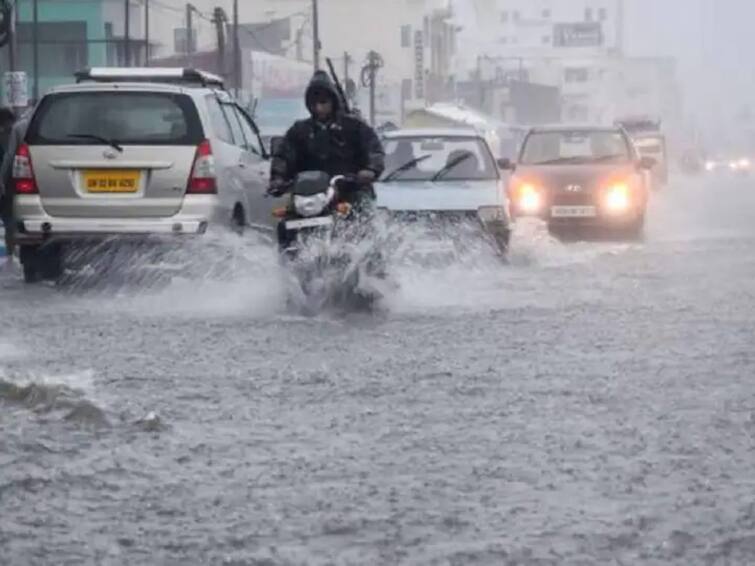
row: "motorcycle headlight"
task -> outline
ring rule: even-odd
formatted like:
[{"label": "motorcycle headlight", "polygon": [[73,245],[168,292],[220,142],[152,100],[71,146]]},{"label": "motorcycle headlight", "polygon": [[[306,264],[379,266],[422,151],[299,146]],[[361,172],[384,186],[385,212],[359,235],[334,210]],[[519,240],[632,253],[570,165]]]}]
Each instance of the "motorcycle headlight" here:
[{"label": "motorcycle headlight", "polygon": [[294,195],[294,207],[297,213],[304,217],[312,217],[321,214],[326,207],[330,204],[334,196],[334,192],[331,187],[327,192],[318,193],[310,196],[298,195]]}]

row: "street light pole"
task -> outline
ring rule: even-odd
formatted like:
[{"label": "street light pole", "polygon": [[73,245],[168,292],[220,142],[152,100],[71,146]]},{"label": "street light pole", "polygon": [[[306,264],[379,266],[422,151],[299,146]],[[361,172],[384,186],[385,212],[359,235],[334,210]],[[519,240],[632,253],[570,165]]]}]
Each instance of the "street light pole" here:
[{"label": "street light pole", "polygon": [[239,4],[238,0],[234,0],[233,7],[233,27],[234,31],[233,42],[233,58],[234,80],[235,96],[238,101],[239,91],[242,84],[242,67],[239,32]]},{"label": "street light pole", "polygon": [[39,44],[38,25],[39,21],[38,4],[38,0],[33,0],[33,76],[33,100],[36,102],[39,98]]},{"label": "street light pole", "polygon": [[187,67],[191,68],[193,65],[193,16],[194,6],[190,3],[186,3],[186,45],[187,63]]},{"label": "street light pole", "polygon": [[145,20],[144,19],[145,27],[145,66],[148,67],[150,66],[151,51],[150,46],[150,0],[144,0]]},{"label": "street light pole", "polygon": [[124,0],[125,19],[124,22],[124,61],[126,67],[130,67],[131,63],[131,59],[130,22],[130,0]]},{"label": "street light pole", "polygon": [[319,11],[318,0],[312,0],[313,33],[313,47],[314,51],[313,56],[313,62],[315,71],[320,70],[320,56],[321,46],[319,32]]}]

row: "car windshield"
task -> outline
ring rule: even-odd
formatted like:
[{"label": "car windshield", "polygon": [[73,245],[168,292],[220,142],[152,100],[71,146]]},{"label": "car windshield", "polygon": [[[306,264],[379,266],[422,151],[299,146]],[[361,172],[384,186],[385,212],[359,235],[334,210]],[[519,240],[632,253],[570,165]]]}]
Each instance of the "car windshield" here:
[{"label": "car windshield", "polygon": [[614,131],[590,130],[570,130],[566,131],[554,131],[534,132],[526,140],[522,152],[520,163],[527,165],[550,164],[575,164],[596,162],[611,163],[627,162],[631,159],[630,149],[625,138],[620,132]]},{"label": "car windshield", "polygon": [[[391,180],[402,181],[428,181],[435,180],[439,182],[470,180],[490,180],[498,178],[498,172],[491,153],[485,141],[477,137],[449,136],[426,137],[422,136],[388,138],[384,142],[386,157],[386,176],[391,176]],[[399,173],[392,174],[403,166],[407,167]]]},{"label": "car windshield", "polygon": [[190,97],[185,95],[165,93],[118,92],[88,92],[57,94],[46,97],[30,126],[28,139],[31,144],[101,145],[104,139],[126,145],[197,145],[203,138],[202,129],[196,109]]}]

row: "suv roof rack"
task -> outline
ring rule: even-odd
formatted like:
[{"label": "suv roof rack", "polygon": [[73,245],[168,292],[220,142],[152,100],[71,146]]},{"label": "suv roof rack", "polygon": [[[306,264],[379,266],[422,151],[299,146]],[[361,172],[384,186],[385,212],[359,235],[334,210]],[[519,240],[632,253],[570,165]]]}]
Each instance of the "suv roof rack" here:
[{"label": "suv roof rack", "polygon": [[137,67],[93,67],[74,73],[77,83],[88,81],[95,82],[140,82],[163,83],[190,85],[197,85],[203,87],[211,87],[224,88],[224,82],[221,77],[204,71],[190,68],[152,67],[141,68]]}]

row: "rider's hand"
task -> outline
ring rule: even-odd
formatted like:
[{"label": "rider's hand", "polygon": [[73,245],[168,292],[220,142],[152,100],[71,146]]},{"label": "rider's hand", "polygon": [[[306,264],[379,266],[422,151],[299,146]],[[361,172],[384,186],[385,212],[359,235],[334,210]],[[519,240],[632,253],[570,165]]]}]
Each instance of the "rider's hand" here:
[{"label": "rider's hand", "polygon": [[364,184],[368,184],[373,183],[376,179],[376,175],[374,171],[366,169],[362,169],[357,174],[357,179],[360,183]]},{"label": "rider's hand", "polygon": [[286,193],[287,184],[284,180],[280,179],[272,179],[267,190],[267,193],[272,196],[279,197]]}]

